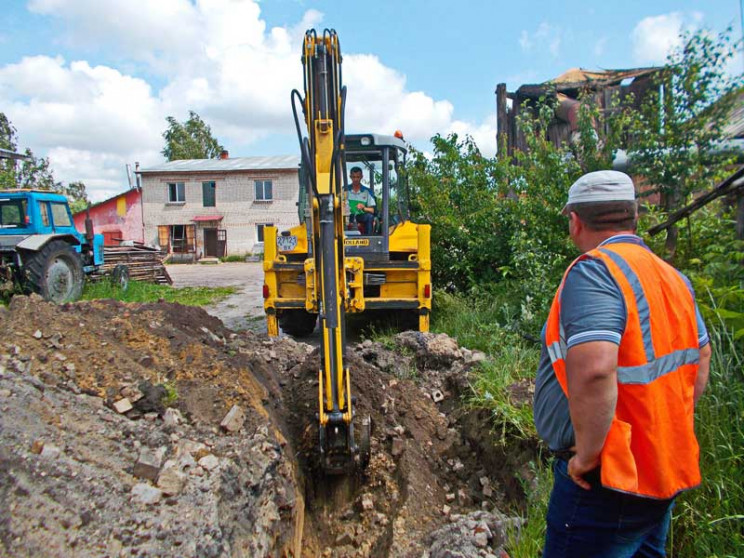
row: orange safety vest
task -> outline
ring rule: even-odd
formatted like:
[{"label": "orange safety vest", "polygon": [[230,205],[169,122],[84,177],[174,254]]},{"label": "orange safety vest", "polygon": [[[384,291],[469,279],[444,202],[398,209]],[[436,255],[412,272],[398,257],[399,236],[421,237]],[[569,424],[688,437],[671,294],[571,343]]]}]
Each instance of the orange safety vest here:
[{"label": "orange safety vest", "polygon": [[597,248],[577,258],[567,270],[553,301],[546,327],[546,346],[558,381],[568,398],[565,358],[567,352],[563,328],[560,322],[561,293],[567,274],[577,262],[586,258],[595,258],[604,262],[622,292],[627,310],[627,322],[619,347],[617,374],[618,393],[615,413],[600,456],[602,485],[607,488],[651,498],[664,499],[700,484],[699,448],[694,432],[694,387],[698,371],[699,353],[698,330],[693,296],[678,272],[643,246],[631,243],[612,243]]}]

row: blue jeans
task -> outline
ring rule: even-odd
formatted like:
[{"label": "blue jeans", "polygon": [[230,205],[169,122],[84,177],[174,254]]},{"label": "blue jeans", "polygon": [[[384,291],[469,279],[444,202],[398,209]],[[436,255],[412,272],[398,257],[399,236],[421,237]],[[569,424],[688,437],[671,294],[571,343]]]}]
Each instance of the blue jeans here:
[{"label": "blue jeans", "polygon": [[567,474],[567,460],[555,459],[553,465],[554,483],[547,514],[547,530],[543,558],[608,558],[665,557],[665,547],[674,499],[656,500],[626,494],[602,488],[598,469],[585,476],[592,486],[591,490],[585,490],[575,484]]}]

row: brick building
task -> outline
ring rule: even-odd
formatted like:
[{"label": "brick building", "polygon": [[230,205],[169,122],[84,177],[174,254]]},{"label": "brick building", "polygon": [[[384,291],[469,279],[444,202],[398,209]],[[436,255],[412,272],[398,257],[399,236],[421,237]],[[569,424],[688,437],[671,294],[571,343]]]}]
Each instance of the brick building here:
[{"label": "brick building", "polygon": [[[105,246],[118,246],[122,240],[132,240],[140,243],[144,242],[143,216],[141,198],[141,190],[134,188],[103,201],[90,206],[89,210],[95,233],[103,234]],[[79,231],[84,231],[87,212],[84,210],[73,215],[75,226]]]},{"label": "brick building", "polygon": [[298,224],[297,207],[299,185],[298,174],[299,156],[248,157],[228,158],[226,152],[220,159],[173,161],[138,171],[141,181],[145,242],[160,246],[181,259],[192,261],[205,257],[218,257],[226,255],[244,255],[263,251],[263,227],[272,224],[284,229]]}]

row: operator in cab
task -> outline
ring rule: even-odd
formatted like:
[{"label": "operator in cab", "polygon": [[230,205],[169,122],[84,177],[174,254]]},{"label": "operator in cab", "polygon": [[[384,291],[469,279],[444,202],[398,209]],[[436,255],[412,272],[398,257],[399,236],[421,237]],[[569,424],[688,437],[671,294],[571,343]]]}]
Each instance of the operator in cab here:
[{"label": "operator in cab", "polygon": [[349,209],[349,223],[356,223],[362,225],[362,234],[367,235],[372,234],[374,215],[376,204],[375,199],[368,187],[362,186],[361,182],[363,174],[362,170],[359,166],[355,166],[350,169],[350,174],[351,184],[345,187],[346,196]]}]

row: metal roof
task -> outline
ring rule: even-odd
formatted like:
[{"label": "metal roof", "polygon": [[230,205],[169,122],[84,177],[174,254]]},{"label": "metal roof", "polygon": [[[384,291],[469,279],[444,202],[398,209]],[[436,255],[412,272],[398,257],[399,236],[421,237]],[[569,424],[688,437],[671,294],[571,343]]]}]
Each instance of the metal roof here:
[{"label": "metal roof", "polygon": [[222,159],[193,159],[172,161],[137,171],[142,174],[153,173],[198,172],[223,172],[253,170],[293,170],[298,168],[300,163],[300,157],[296,155],[287,155],[283,156],[241,157]]},{"label": "metal roof", "polygon": [[10,150],[2,148],[0,148],[0,158],[13,159],[26,159],[30,158],[27,155]]}]

